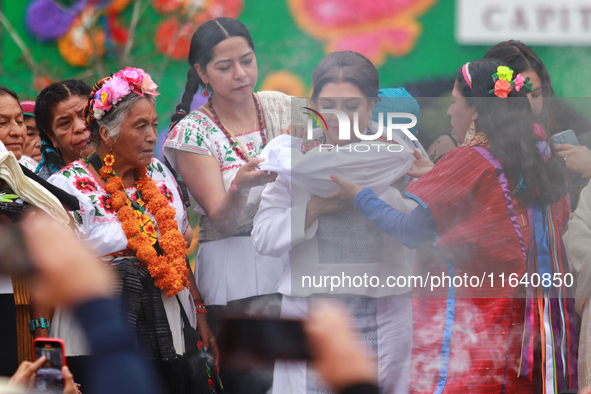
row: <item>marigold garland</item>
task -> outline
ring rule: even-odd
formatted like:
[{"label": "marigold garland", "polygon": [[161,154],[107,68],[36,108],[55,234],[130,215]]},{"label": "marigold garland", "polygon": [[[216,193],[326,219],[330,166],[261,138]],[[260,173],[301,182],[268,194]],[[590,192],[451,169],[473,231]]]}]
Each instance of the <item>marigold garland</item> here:
[{"label": "marigold garland", "polygon": [[168,200],[159,191],[155,183],[147,174],[147,168],[133,170],[136,180],[135,184],[147,209],[153,214],[161,234],[159,244],[164,252],[164,256],[159,256],[154,248],[150,239],[142,230],[137,216],[125,192],[121,178],[117,176],[110,166],[103,166],[100,171],[101,177],[106,180],[106,190],[110,195],[112,207],[116,212],[128,241],[127,247],[136,252],[137,259],[146,265],[157,287],[165,291],[168,297],[172,297],[188,286],[188,269],[186,263],[186,242],[178,229],[175,209],[169,205]]}]

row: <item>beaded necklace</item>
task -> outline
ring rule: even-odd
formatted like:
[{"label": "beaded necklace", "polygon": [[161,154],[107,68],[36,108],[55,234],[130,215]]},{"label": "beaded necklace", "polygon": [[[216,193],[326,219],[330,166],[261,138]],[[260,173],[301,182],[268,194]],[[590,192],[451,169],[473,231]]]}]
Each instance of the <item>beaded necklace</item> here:
[{"label": "beaded necklace", "polygon": [[[246,154],[240,149],[237,143],[221,121],[219,119],[218,115],[215,110],[212,103],[212,96],[210,96],[208,100],[208,108],[212,115],[216,124],[223,132],[226,137],[229,141],[234,151],[238,157],[245,161],[248,161]],[[263,142],[263,146],[266,146],[266,139],[264,121],[261,108],[258,99],[254,93],[252,94],[255,105],[255,108],[257,112],[257,117],[260,127],[259,131]]]}]

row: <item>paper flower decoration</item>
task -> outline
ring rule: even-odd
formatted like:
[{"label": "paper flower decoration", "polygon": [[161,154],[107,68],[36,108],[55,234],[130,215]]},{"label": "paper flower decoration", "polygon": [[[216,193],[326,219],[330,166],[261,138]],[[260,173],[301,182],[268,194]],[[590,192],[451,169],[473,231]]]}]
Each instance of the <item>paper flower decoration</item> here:
[{"label": "paper flower decoration", "polygon": [[514,82],[515,90],[519,92],[522,87],[524,86],[525,82],[525,78],[520,74],[518,74],[515,78]]},{"label": "paper flower decoration", "polygon": [[435,4],[437,0],[375,0],[370,2],[363,0],[287,0],[290,10],[300,28],[315,38],[325,42],[325,52],[329,53],[334,51],[351,50],[359,53],[370,59],[374,64],[379,65],[383,63],[387,55],[401,56],[405,55],[411,51],[421,31],[417,18],[425,13]]},{"label": "paper flower decoration", "polygon": [[38,40],[44,42],[57,41],[60,54],[70,64],[74,66],[85,67],[89,65],[91,59],[97,55],[102,56],[105,52],[105,47],[114,44],[124,45],[128,38],[127,30],[119,25],[118,19],[120,13],[129,5],[131,0],[107,0],[97,1],[79,0],[67,9],[55,0],[33,0],[28,7],[26,15],[26,23],[28,31]]},{"label": "paper flower decoration", "polygon": [[155,43],[158,51],[176,60],[186,59],[189,54],[191,37],[199,26],[207,21],[223,16],[233,18],[237,18],[241,13],[244,0],[153,0],[153,5],[156,10],[162,14],[168,14],[173,13],[182,15],[183,22],[174,14],[159,26],[156,34]]},{"label": "paper flower decoration", "polygon": [[511,84],[504,79],[499,79],[495,84],[494,90],[494,94],[498,97],[503,98],[507,98],[507,97],[511,90]]},{"label": "paper flower decoration", "polygon": [[497,72],[496,74],[498,78],[506,81],[507,82],[511,82],[513,77],[513,70],[505,66],[500,66],[497,68]]}]

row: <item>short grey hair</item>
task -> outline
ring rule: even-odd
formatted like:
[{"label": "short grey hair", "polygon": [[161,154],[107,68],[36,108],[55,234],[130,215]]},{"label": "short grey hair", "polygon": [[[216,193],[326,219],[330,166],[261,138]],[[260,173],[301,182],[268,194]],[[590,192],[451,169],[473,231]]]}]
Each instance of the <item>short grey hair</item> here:
[{"label": "short grey hair", "polygon": [[127,117],[130,110],[137,101],[142,98],[146,98],[155,104],[155,100],[153,96],[149,95],[142,96],[134,92],[132,92],[126,96],[118,103],[112,107],[109,111],[104,114],[102,118],[96,121],[96,127],[93,127],[92,134],[92,139],[98,143],[101,141],[99,130],[101,126],[105,127],[107,130],[106,136],[113,141],[114,141],[118,138],[122,124]]}]

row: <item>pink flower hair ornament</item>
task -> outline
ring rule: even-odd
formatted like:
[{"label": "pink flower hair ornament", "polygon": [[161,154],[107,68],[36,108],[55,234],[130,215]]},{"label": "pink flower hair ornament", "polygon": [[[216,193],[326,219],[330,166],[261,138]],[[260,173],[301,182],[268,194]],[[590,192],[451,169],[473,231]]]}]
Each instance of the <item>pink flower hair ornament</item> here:
[{"label": "pink flower hair ornament", "polygon": [[155,97],[159,94],[157,91],[158,85],[154,83],[150,75],[142,69],[129,67],[126,67],[110,77],[103,78],[95,84],[84,111],[87,128],[90,130],[92,122],[100,119],[112,108],[124,98],[132,92],[141,96],[148,95]]}]

